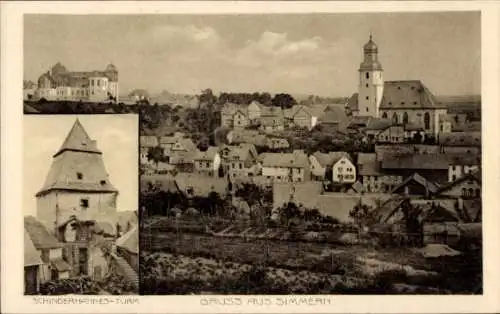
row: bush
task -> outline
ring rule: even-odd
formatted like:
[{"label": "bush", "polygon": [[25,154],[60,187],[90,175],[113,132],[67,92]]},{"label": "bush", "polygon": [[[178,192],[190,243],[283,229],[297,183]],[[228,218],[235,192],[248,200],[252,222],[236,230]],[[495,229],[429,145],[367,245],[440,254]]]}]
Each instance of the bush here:
[{"label": "bush", "polygon": [[44,283],[40,285],[40,294],[45,295],[53,295],[76,294],[98,294],[101,289],[99,287],[97,283],[92,281],[89,276],[83,276],[78,278],[64,279],[52,280]]}]

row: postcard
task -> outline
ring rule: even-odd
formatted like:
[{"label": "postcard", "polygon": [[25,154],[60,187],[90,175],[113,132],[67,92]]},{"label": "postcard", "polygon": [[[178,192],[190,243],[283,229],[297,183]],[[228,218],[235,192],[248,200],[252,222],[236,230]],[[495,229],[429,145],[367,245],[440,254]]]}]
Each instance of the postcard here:
[{"label": "postcard", "polygon": [[397,2],[275,1],[83,2],[2,2],[2,242],[2,301],[7,312],[24,313],[200,313],[310,313],[495,312],[499,310],[498,292],[498,187],[498,106],[500,79],[500,5],[492,2]]}]

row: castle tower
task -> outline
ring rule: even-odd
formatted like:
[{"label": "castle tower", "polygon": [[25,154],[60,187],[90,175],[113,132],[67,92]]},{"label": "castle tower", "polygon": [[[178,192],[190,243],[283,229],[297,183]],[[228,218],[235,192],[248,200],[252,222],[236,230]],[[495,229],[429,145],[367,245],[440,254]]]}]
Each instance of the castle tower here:
[{"label": "castle tower", "polygon": [[370,33],[370,39],[364,46],[364,59],[359,68],[358,102],[359,114],[361,116],[367,116],[378,117],[379,107],[382,99],[384,82],[383,79],[383,70],[381,64],[378,59],[378,46],[372,41],[372,36]]},{"label": "castle tower", "polygon": [[36,194],[37,202],[37,219],[43,223],[49,230],[53,230],[57,227],[65,223],[73,216],[81,220],[93,220],[97,222],[104,222],[116,227],[116,203],[118,192],[111,183],[102,158],[102,152],[97,148],[96,141],[92,141],[77,118],[74,124],[59,150],[55,153],[51,167],[41,190]]}]

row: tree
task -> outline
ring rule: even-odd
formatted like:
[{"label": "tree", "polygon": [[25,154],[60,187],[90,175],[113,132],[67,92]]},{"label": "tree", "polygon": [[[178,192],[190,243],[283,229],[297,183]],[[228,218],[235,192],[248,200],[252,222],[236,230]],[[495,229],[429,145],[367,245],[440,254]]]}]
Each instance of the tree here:
[{"label": "tree", "polygon": [[418,206],[413,205],[406,201],[402,203],[401,207],[404,217],[406,232],[408,236],[410,246],[411,245],[415,245],[419,246],[423,244],[423,224],[420,219],[420,216],[423,210]]},{"label": "tree", "polygon": [[360,200],[349,213],[349,215],[359,227],[363,227],[369,224],[371,216],[370,214],[371,208],[367,205],[366,204],[362,204],[361,200]]},{"label": "tree", "polygon": [[271,102],[272,106],[279,107],[283,108],[281,109],[289,108],[294,107],[292,106],[297,105],[297,102],[290,94],[280,93],[274,96]]},{"label": "tree", "polygon": [[164,152],[163,148],[159,146],[155,146],[157,147],[150,147],[148,150],[147,158],[151,161],[152,160],[156,162],[161,161],[163,160]]},{"label": "tree", "polygon": [[262,104],[266,106],[268,106],[272,105],[272,97],[269,93],[265,92],[258,95],[260,96],[257,97],[257,101]]}]

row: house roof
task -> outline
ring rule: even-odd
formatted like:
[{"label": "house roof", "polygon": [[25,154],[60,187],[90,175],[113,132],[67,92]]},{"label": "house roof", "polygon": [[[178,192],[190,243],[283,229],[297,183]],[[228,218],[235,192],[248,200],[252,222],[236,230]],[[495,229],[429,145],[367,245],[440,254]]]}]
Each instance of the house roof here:
[{"label": "house roof", "polygon": [[414,173],[414,174],[410,176],[393,189],[392,193],[395,193],[410,182],[415,182],[425,187],[430,193],[434,194],[438,191],[438,187],[439,186],[434,183],[429,181],[419,174],[418,173]]},{"label": "house roof", "polygon": [[284,124],[284,120],[282,116],[261,116],[260,118],[260,122],[262,126],[277,126],[282,125]]},{"label": "house roof", "polygon": [[405,124],[404,127],[405,131],[424,131],[424,127],[422,123],[407,123],[409,124]]},{"label": "house roof", "polygon": [[447,146],[472,146],[481,147],[481,132],[450,132],[448,133],[440,133],[438,137],[438,141],[440,145]]},{"label": "house roof", "polygon": [[196,155],[198,151],[196,150],[192,150],[194,151],[187,150],[189,151],[168,151],[166,154],[170,159],[169,163],[173,165],[184,164],[192,164]]},{"label": "house roof", "polygon": [[134,227],[119,238],[116,241],[116,245],[119,247],[123,248],[132,253],[137,254],[138,254],[139,250],[139,241],[138,226],[134,226]]},{"label": "house roof", "polygon": [[34,245],[37,250],[44,249],[50,249],[61,248],[62,244],[47,230],[45,226],[34,217],[32,216],[24,216],[24,225],[25,229],[29,235],[30,238]]},{"label": "house roof", "polygon": [[61,258],[56,258],[58,259],[52,260],[50,262],[51,266],[55,268],[58,272],[63,272],[71,270],[71,266],[67,263]]},{"label": "house roof", "polygon": [[264,135],[255,130],[234,130],[230,133],[232,133],[232,142],[235,143],[244,143],[253,145],[258,146],[266,146],[267,142],[267,137]]},{"label": "house roof", "polygon": [[349,127],[366,127],[366,126],[371,118],[372,117],[366,116],[353,116],[349,122]]},{"label": "house roof", "polygon": [[436,220],[431,217],[437,214],[440,218],[441,221],[448,221],[453,221],[457,222],[460,221],[458,214],[454,209],[444,205],[438,202],[431,204],[424,204],[421,208],[420,219],[423,221]]},{"label": "house roof", "polygon": [[39,113],[39,111],[32,107],[32,106],[24,104],[23,108],[23,112],[26,113]]},{"label": "house roof", "polygon": [[97,221],[95,225],[96,231],[106,233],[104,234],[111,235],[116,235],[115,228],[110,222],[102,221]]},{"label": "house roof", "polygon": [[92,141],[89,136],[83,127],[78,118],[77,118],[71,129],[60,148],[54,156],[55,157],[67,150],[91,153],[101,154],[101,151],[97,149],[96,143],[93,139]]},{"label": "house roof", "polygon": [[163,137],[160,137],[159,142],[160,146],[162,144],[175,144],[178,140],[179,138],[175,136],[162,136]]},{"label": "house roof", "polygon": [[307,155],[302,151],[295,151],[292,153],[263,153],[259,155],[259,159],[264,167],[274,167],[297,168],[301,168],[308,167],[309,161]]},{"label": "house roof", "polygon": [[372,216],[376,222],[383,223],[387,222],[388,220],[401,205],[401,204],[409,199],[405,198],[407,197],[395,196],[382,203],[379,207],[374,209],[371,213]]},{"label": "house roof", "polygon": [[482,200],[479,198],[475,199],[467,199],[463,200],[463,207],[462,211],[464,212],[467,217],[466,223],[467,222],[472,222],[481,221],[482,205]]},{"label": "house roof", "polygon": [[459,229],[461,238],[462,237],[473,238],[478,239],[482,239],[482,223],[461,223],[463,224],[458,224],[457,227]]},{"label": "house roof", "polygon": [[230,146],[230,148],[228,152],[227,159],[230,160],[235,161],[233,160],[241,161],[245,161],[249,157],[251,148],[245,145],[241,146],[241,144],[238,146]]},{"label": "house roof", "polygon": [[157,162],[156,165],[156,171],[171,171],[175,169],[175,166],[168,163],[162,162]]},{"label": "house roof", "polygon": [[238,111],[239,111],[245,115],[249,114],[248,113],[248,107],[243,105],[239,105],[234,103],[227,103],[223,105],[221,112],[224,115],[233,115]]},{"label": "house roof", "polygon": [[481,157],[480,155],[470,154],[449,154],[449,164],[452,165],[481,165]]},{"label": "house roof", "polygon": [[216,147],[210,146],[212,147],[208,147],[206,151],[198,151],[198,152],[194,158],[194,160],[213,161],[214,161],[215,157],[218,153],[219,150],[218,147]]},{"label": "house roof", "polygon": [[370,117],[366,125],[366,129],[369,130],[384,130],[388,128],[393,125],[392,121],[390,119],[378,118]]},{"label": "house roof", "polygon": [[350,156],[347,152],[331,152],[327,153],[315,152],[313,155],[322,167],[331,166],[341,159],[342,158],[346,158],[352,162],[352,160]]},{"label": "house roof", "polygon": [[41,265],[44,263],[42,262],[40,254],[35,247],[33,241],[32,241],[30,236],[26,229],[24,231],[24,265],[25,267],[30,266]]},{"label": "house roof", "polygon": [[176,175],[175,180],[177,186],[180,191],[186,194],[191,194],[190,192],[191,190],[193,196],[207,197],[212,192],[216,192],[223,197],[227,194],[228,181],[222,178],[218,178],[210,177],[198,174],[190,173],[180,173]]},{"label": "house roof", "polygon": [[452,125],[452,131],[455,132],[480,132],[482,126],[481,121],[471,121],[465,124],[458,124]]},{"label": "house roof", "polygon": [[268,140],[268,145],[277,145],[275,144],[281,145],[285,147],[289,147],[289,143],[287,139],[286,138],[272,137],[268,137],[267,142]]},{"label": "house roof", "polygon": [[413,155],[395,156],[387,156],[387,159],[382,160],[382,169],[409,169],[442,170],[448,170],[449,163],[447,158],[450,158],[443,154],[411,154]]},{"label": "house roof", "polygon": [[346,106],[346,107],[352,111],[357,111],[359,110],[358,97],[358,93],[354,93],[348,100]]},{"label": "house roof", "polygon": [[175,182],[175,177],[171,175],[153,175],[149,176],[141,176],[140,180],[140,184],[141,192],[148,191],[150,183],[151,184],[156,187],[161,191],[174,193],[179,191]]},{"label": "house roof", "polygon": [[117,217],[117,224],[121,226],[122,228],[126,228],[129,222],[132,225],[137,225],[138,223],[138,211],[118,211],[116,215]]},{"label": "house roof", "polygon": [[265,106],[261,107],[261,118],[266,117],[271,117],[284,118],[284,112],[282,108],[281,107],[271,106]]},{"label": "house roof", "polygon": [[366,176],[375,176],[380,174],[380,163],[377,159],[377,154],[375,153],[359,153],[357,162],[359,175]]},{"label": "house roof", "polygon": [[467,180],[473,180],[481,184],[482,180],[482,177],[481,170],[476,170],[478,171],[470,172],[465,175],[454,181],[441,186],[437,192],[437,194],[440,194],[461,183]]},{"label": "house roof", "polygon": [[344,108],[337,106],[333,106],[335,107],[329,107],[329,109],[325,111],[324,115],[322,115],[319,119],[320,123],[329,124],[339,124],[348,120],[348,118]]},{"label": "house roof", "polygon": [[143,147],[155,147],[159,145],[158,138],[155,136],[140,136],[140,146]]},{"label": "house roof", "polygon": [[352,184],[351,188],[354,192],[361,193],[363,190],[363,185],[359,180],[357,181],[356,182]]},{"label": "house roof", "polygon": [[442,104],[440,104],[426,86],[419,80],[407,80],[403,81],[385,81],[384,86],[383,95],[379,109],[422,109],[426,108],[430,109],[445,108]]},{"label": "house roof", "polygon": [[321,182],[313,181],[305,181],[307,182],[295,183],[274,183],[273,188],[273,208],[276,209],[282,206],[290,201],[292,194],[293,196],[292,200],[296,205],[302,204],[305,208],[312,209],[317,207],[317,196],[319,196],[321,192],[323,187]]}]

